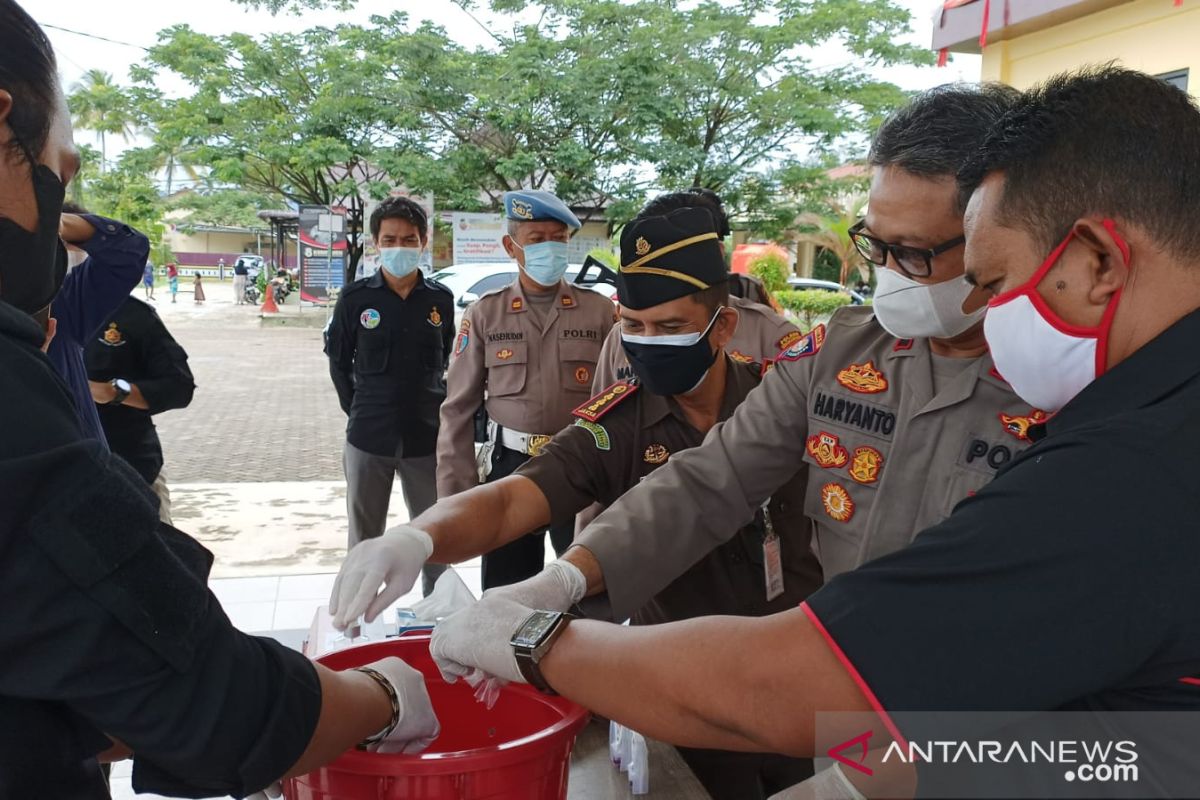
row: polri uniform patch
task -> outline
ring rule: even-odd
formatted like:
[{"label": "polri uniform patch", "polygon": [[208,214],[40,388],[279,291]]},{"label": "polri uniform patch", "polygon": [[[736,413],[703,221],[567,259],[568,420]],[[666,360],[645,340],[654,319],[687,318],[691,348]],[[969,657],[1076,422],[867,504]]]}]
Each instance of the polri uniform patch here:
[{"label": "polri uniform patch", "polygon": [[364,329],[372,330],[378,327],[381,322],[381,316],[377,309],[369,308],[360,313],[360,323]]},{"label": "polri uniform patch", "polygon": [[854,392],[864,394],[875,394],[885,392],[888,388],[888,381],[881,371],[875,367],[873,361],[868,361],[863,364],[851,364],[837,374],[837,382],[844,387]]},{"label": "polri uniform patch", "polygon": [[597,422],[614,408],[638,391],[641,385],[622,380],[613,384],[580,406],[573,410],[572,415],[589,422]]},{"label": "polri uniform patch", "polygon": [[116,347],[123,346],[126,342],[116,322],[110,322],[99,341],[104,344],[111,347]]},{"label": "polri uniform patch", "polygon": [[884,462],[884,458],[881,452],[875,448],[868,446],[863,446],[855,449],[851,459],[851,465],[847,472],[853,480],[861,484],[867,485],[876,483],[882,466]]},{"label": "polri uniform patch", "polygon": [[821,492],[821,498],[822,504],[828,516],[839,522],[847,522],[851,520],[855,511],[855,503],[845,488],[838,484],[833,482],[823,485]]},{"label": "polri uniform patch", "polygon": [[797,330],[785,334],[777,343],[777,349],[781,351],[788,348],[802,338],[802,334]]},{"label": "polri uniform patch", "polygon": [[825,326],[820,324],[786,349],[781,351],[776,360],[794,361],[814,355],[821,349],[825,339]]},{"label": "polri uniform patch", "polygon": [[824,468],[836,468],[844,466],[849,460],[849,452],[839,443],[839,436],[822,431],[808,438],[805,449],[818,465]]},{"label": "polri uniform patch", "polygon": [[1029,416],[1008,415],[1000,412],[999,418],[1005,431],[1021,441],[1030,441],[1028,432],[1031,425],[1044,423],[1049,417],[1045,412],[1038,410],[1033,410]]}]

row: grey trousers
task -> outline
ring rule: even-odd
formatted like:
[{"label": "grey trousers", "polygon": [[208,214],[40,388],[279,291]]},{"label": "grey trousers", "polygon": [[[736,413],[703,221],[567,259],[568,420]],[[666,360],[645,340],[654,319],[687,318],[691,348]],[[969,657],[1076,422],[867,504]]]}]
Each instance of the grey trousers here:
[{"label": "grey trousers", "polygon": [[[346,442],[343,461],[347,485],[347,507],[349,526],[348,550],[365,539],[380,537],[384,533],[394,478],[399,475],[403,495],[411,520],[436,503],[436,455],[411,458],[399,458],[375,455],[361,450]],[[427,564],[422,571],[423,595],[428,596],[436,580],[446,569],[445,565]]]}]

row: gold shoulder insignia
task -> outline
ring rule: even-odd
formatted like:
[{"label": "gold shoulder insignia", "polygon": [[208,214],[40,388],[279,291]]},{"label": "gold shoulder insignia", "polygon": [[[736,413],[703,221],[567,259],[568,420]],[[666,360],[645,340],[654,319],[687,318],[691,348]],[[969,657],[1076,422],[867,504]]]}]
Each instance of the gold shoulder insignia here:
[{"label": "gold shoulder insignia", "polygon": [[637,384],[622,380],[615,383],[571,412],[574,416],[589,422],[597,422],[626,399],[636,394],[640,386]]}]

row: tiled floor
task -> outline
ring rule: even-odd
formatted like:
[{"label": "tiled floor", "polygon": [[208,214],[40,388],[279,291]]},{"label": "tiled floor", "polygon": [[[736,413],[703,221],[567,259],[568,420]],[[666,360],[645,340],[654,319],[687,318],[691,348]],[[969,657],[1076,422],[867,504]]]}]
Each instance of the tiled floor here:
[{"label": "tiled floor", "polygon": [[[260,634],[309,628],[319,607],[327,604],[336,574],[325,574],[219,579],[211,581],[210,587],[234,625],[244,632]],[[132,762],[126,761],[113,765],[111,788],[114,800],[162,800],[158,795],[134,794],[131,786]],[[476,559],[454,568],[476,597],[480,594],[480,561]],[[419,584],[417,590],[399,599],[393,607],[407,608],[420,599]]]}]

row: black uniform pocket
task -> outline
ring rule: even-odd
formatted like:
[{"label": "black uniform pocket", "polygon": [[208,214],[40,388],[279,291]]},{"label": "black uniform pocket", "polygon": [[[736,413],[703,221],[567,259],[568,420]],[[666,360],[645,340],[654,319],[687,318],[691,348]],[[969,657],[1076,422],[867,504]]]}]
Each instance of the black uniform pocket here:
[{"label": "black uniform pocket", "polygon": [[360,337],[357,352],[355,357],[357,372],[362,375],[380,374],[387,370],[390,357],[391,344],[385,336],[378,336],[368,335]]},{"label": "black uniform pocket", "polygon": [[66,577],[177,671],[185,671],[193,661],[195,634],[208,615],[210,598],[206,583],[212,555],[188,536],[160,523],[154,498],[141,478],[118,458],[97,456],[76,461],[62,482],[55,482],[56,495],[30,523],[30,534],[37,545]]}]

